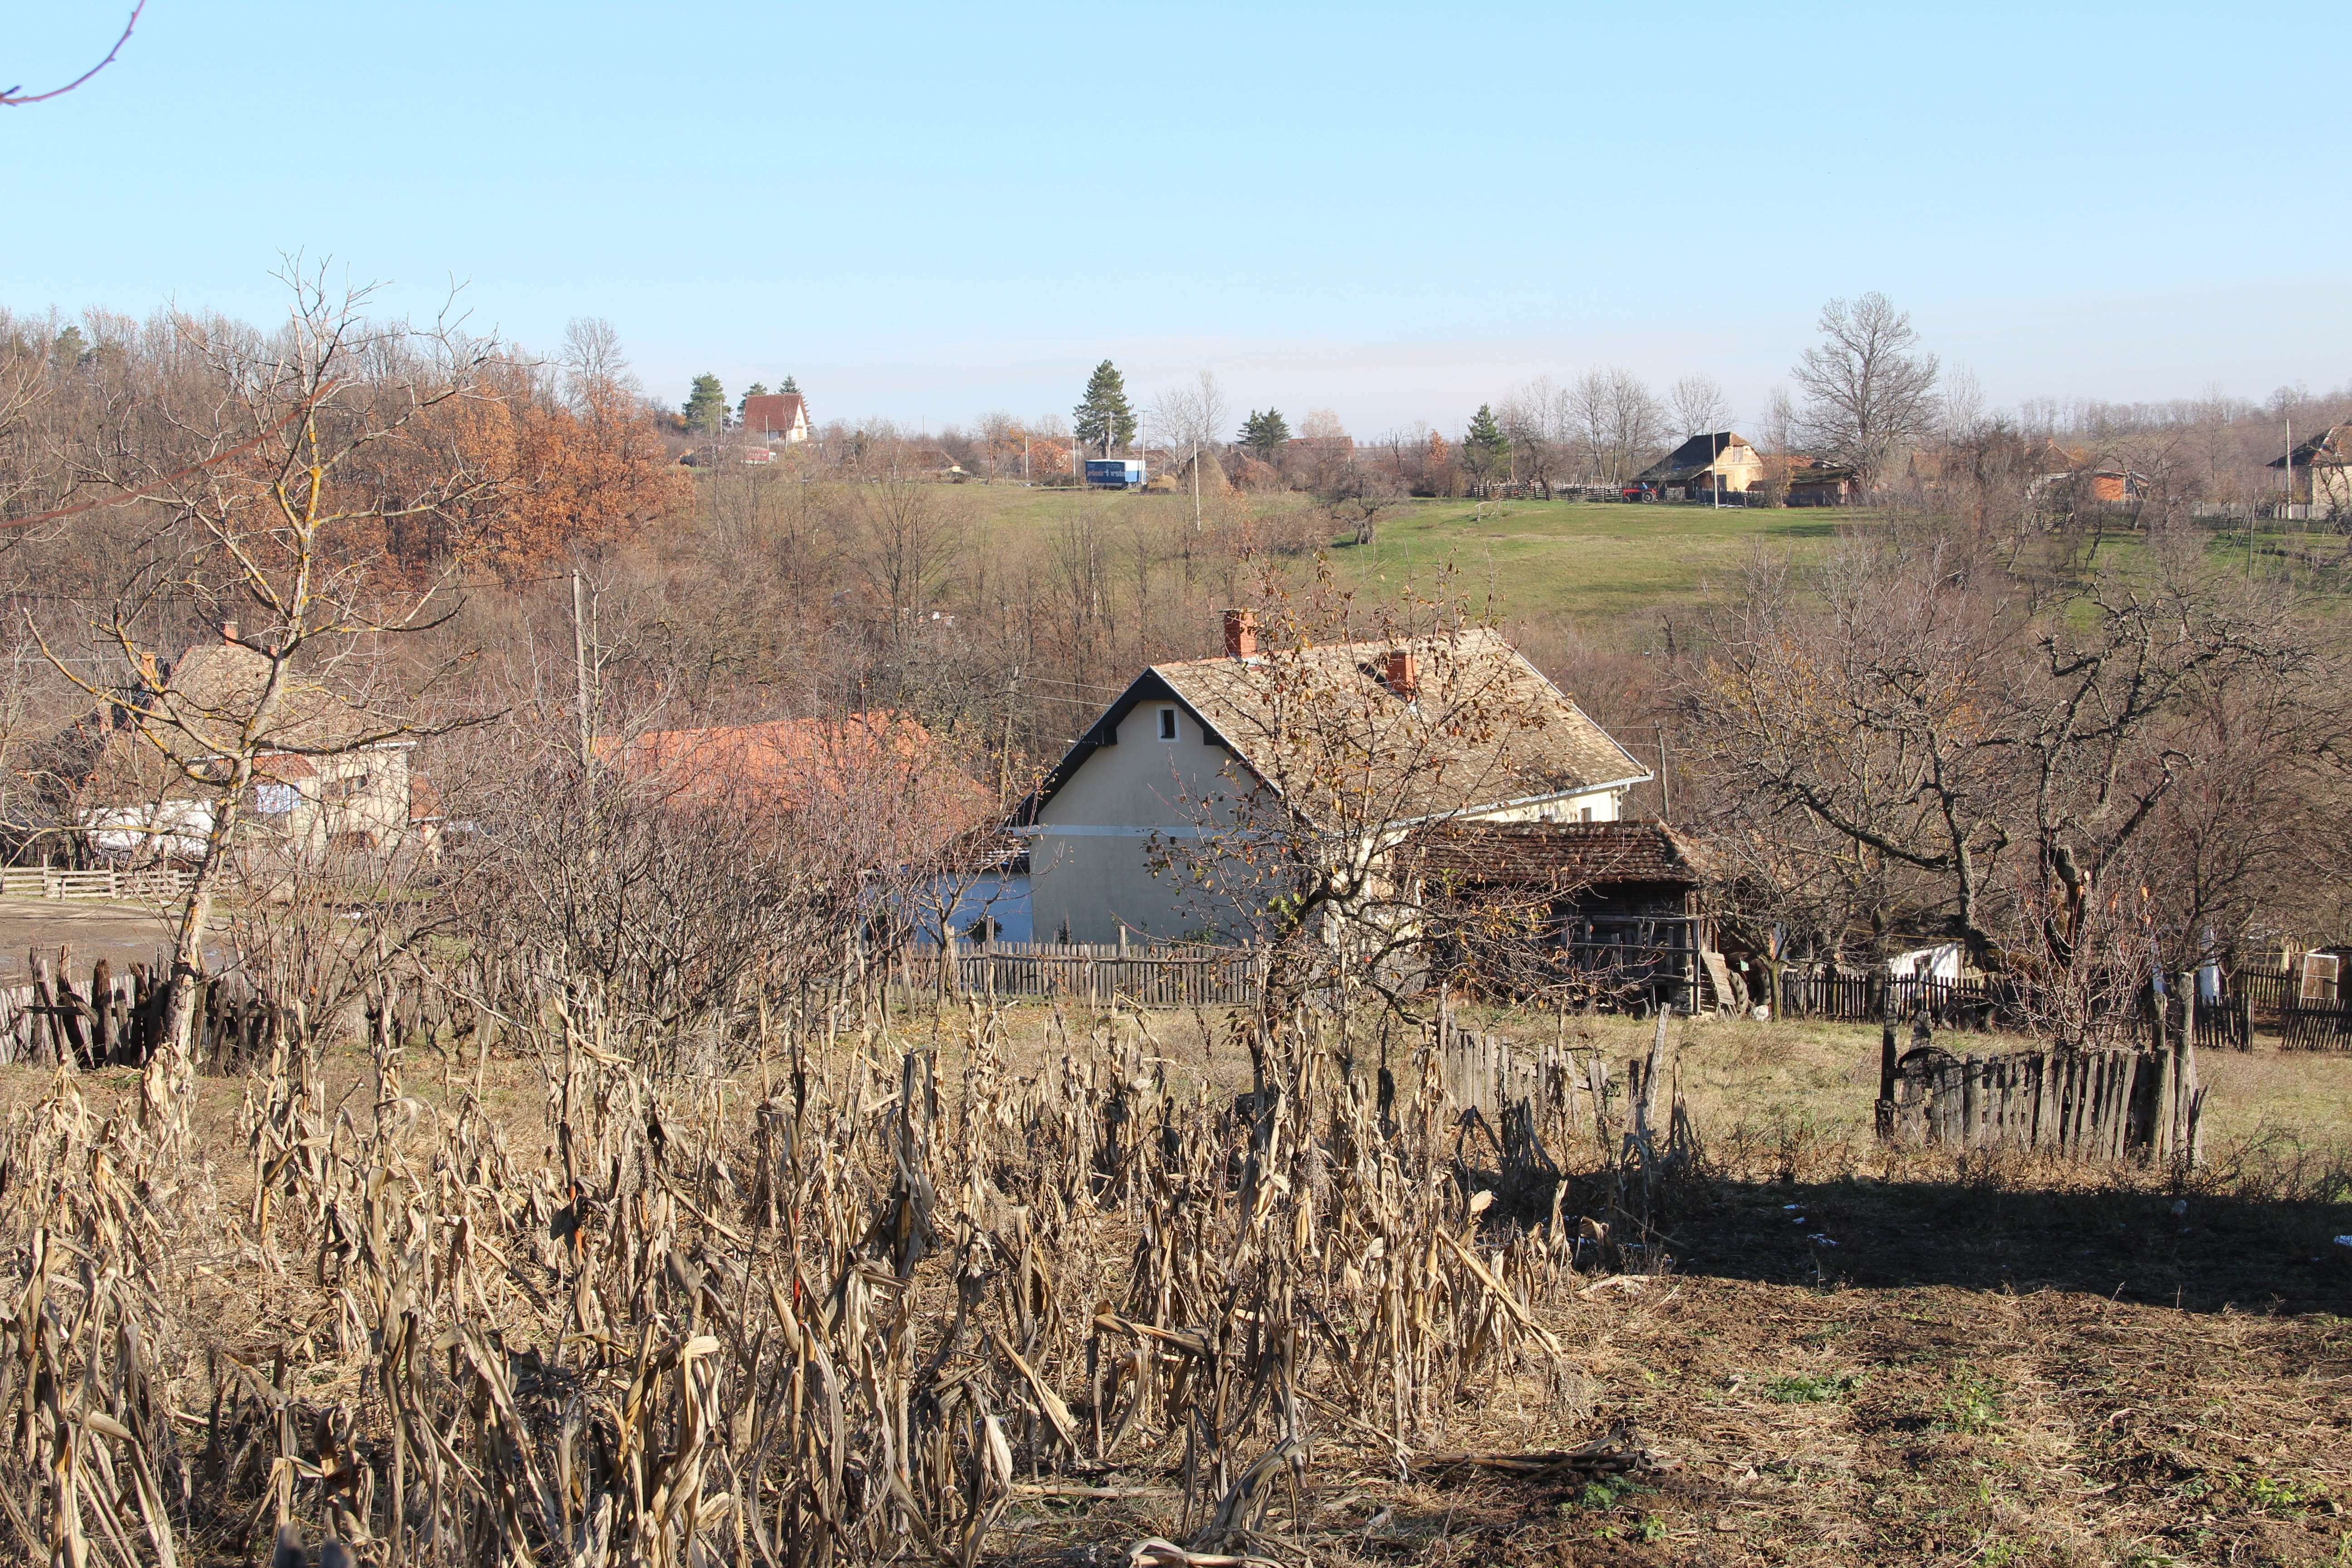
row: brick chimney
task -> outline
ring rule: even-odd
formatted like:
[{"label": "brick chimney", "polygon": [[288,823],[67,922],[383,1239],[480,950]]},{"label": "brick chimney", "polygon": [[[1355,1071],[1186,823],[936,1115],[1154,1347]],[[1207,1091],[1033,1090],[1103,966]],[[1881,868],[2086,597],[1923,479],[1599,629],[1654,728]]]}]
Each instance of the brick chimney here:
[{"label": "brick chimney", "polygon": [[1385,684],[1404,700],[1411,701],[1417,696],[1418,681],[1417,659],[1410,650],[1400,648],[1388,651],[1385,661]]},{"label": "brick chimney", "polygon": [[238,624],[234,621],[224,621],[221,627],[222,637],[225,643],[235,643],[238,637]]},{"label": "brick chimney", "polygon": [[1254,613],[1244,609],[1228,609],[1223,612],[1224,647],[1227,658],[1246,658],[1257,653],[1257,626]]}]

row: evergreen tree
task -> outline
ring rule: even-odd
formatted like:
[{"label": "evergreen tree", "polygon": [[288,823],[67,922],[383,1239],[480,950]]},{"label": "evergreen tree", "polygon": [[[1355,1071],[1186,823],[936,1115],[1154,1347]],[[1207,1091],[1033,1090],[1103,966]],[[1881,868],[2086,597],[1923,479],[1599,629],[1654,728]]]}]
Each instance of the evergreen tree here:
[{"label": "evergreen tree", "polygon": [[737,411],[740,416],[748,405],[749,401],[751,397],[764,395],[768,393],[763,384],[755,382],[747,388],[742,397],[739,402]]},{"label": "evergreen tree", "polygon": [[1289,438],[1289,430],[1286,420],[1277,409],[1270,408],[1263,413],[1253,410],[1238,433],[1238,440],[1262,460],[1270,463],[1276,461]]},{"label": "evergreen tree", "polygon": [[723,429],[727,416],[722,384],[715,374],[706,373],[695,378],[682,411],[684,421],[688,431],[702,434],[714,434]]},{"label": "evergreen tree", "polygon": [[779,389],[780,393],[787,395],[797,395],[800,391],[794,377],[788,374],[783,380]]},{"label": "evergreen tree", "polygon": [[1462,460],[1482,489],[1499,474],[1507,472],[1512,445],[1488,405],[1482,405],[1471,422],[1462,443]]},{"label": "evergreen tree", "polygon": [[1075,430],[1081,443],[1100,447],[1100,456],[1108,458],[1114,448],[1125,448],[1134,437],[1139,423],[1124,394],[1123,378],[1108,358],[1096,368],[1087,384],[1082,402],[1074,410]]}]

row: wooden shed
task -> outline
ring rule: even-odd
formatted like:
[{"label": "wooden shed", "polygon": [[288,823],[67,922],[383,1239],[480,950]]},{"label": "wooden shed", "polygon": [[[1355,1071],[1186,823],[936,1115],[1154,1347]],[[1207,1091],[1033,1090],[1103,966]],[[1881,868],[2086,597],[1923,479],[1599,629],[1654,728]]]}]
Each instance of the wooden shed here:
[{"label": "wooden shed", "polygon": [[1623,1005],[1669,1002],[1679,1007],[1732,1005],[1742,1000],[1721,959],[1706,890],[1718,880],[1715,864],[1705,849],[1661,821],[1633,819],[1591,823],[1457,822],[1433,830],[1421,848],[1424,876],[1446,880],[1459,895],[1488,887],[1523,900],[1532,895],[1546,903],[1560,964],[1587,978],[1597,999]]}]

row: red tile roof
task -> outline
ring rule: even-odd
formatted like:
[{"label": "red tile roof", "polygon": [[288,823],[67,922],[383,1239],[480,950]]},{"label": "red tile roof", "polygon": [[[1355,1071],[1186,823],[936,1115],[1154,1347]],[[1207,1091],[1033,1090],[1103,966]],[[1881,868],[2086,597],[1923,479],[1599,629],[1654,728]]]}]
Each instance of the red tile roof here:
[{"label": "red tile roof", "polygon": [[753,434],[783,434],[808,421],[803,395],[792,393],[748,396],[743,403],[740,415],[740,428]]}]

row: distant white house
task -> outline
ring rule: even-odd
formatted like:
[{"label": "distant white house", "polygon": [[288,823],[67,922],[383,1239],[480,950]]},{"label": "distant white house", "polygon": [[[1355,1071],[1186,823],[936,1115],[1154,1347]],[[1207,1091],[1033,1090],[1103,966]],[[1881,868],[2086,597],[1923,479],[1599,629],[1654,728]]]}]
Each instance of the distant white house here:
[{"label": "distant white house", "polygon": [[811,429],[803,395],[795,392],[751,395],[744,398],[740,416],[740,428],[750,437],[796,445],[810,438]]}]

